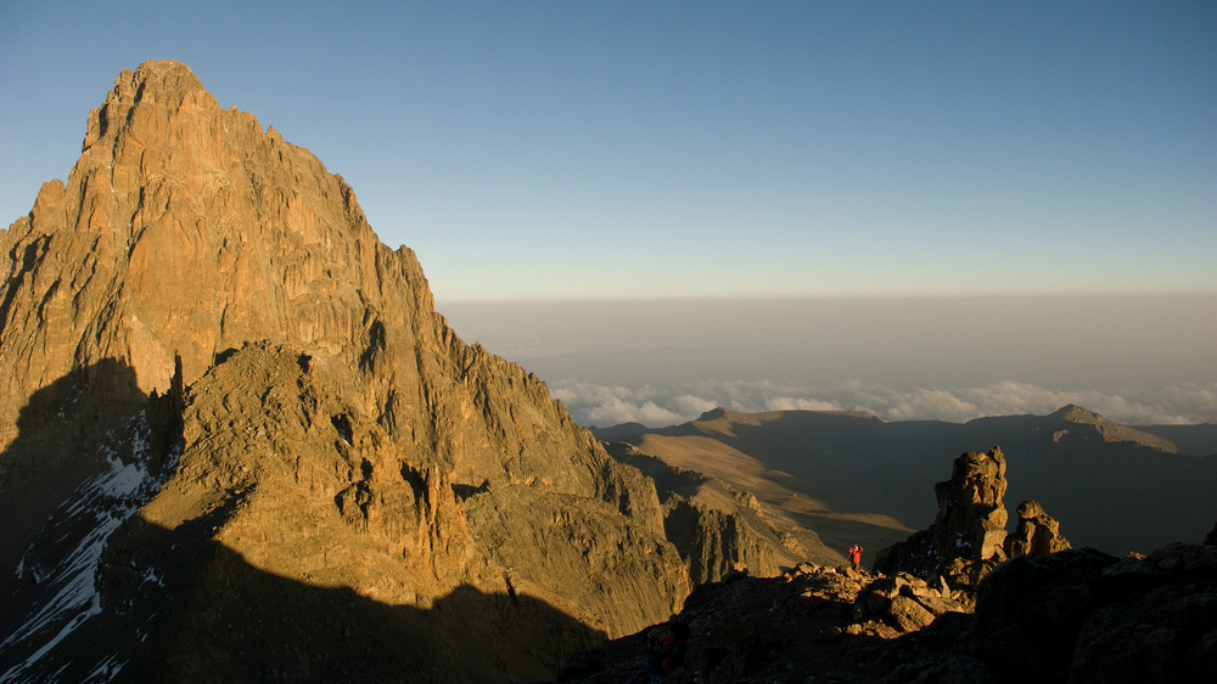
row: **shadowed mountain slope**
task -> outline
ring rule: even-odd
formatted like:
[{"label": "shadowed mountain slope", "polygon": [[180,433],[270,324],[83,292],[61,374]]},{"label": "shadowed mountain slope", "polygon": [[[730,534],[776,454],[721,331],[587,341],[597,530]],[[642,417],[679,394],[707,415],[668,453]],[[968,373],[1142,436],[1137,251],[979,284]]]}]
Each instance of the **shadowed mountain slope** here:
[{"label": "shadowed mountain slope", "polygon": [[1071,542],[1120,552],[1151,549],[1174,540],[1200,538],[1217,511],[1210,489],[1217,480],[1217,459],[1176,453],[1176,445],[1164,436],[1112,422],[1081,407],[1068,406],[1050,415],[982,418],[961,425],[935,421],[884,422],[867,414],[797,411],[745,414],[718,408],[687,424],[658,429],[615,431],[626,442],[675,466],[720,478],[797,518],[803,525],[816,531],[828,546],[841,550],[860,540],[866,547],[866,563],[880,547],[893,543],[934,519],[933,474],[947,469],[957,454],[999,444],[1009,462],[1010,501],[1036,500],[1067,524]]}]

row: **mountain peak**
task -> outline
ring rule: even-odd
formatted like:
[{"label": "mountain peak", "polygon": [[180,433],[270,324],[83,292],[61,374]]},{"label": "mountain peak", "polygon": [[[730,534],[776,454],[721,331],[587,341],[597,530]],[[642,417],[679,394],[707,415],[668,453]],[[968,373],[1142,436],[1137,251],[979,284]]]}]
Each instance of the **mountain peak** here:
[{"label": "mountain peak", "polygon": [[88,128],[82,149],[86,150],[105,138],[117,138],[120,132],[136,124],[134,110],[147,111],[158,110],[158,115],[139,118],[164,121],[180,110],[219,110],[216,99],[185,64],[171,60],[144,61],[135,71],[123,70],[117,78],[104,104],[90,113]]},{"label": "mountain peak", "polygon": [[1076,423],[1093,424],[1107,421],[1104,417],[1096,412],[1090,410],[1075,404],[1067,404],[1053,413],[1048,417],[1052,418]]},{"label": "mountain peak", "polygon": [[1106,442],[1127,442],[1169,453],[1178,453],[1178,447],[1169,439],[1131,427],[1114,422],[1098,413],[1070,403],[1046,417],[1055,423],[1054,441],[1064,439],[1072,430],[1075,435],[1091,435]]},{"label": "mountain peak", "polygon": [[[402,629],[384,643],[415,644],[403,657],[432,670],[430,681],[539,681],[555,674],[561,655],[605,634],[631,634],[666,617],[688,592],[689,570],[666,534],[654,482],[618,463],[552,399],[544,383],[517,366],[464,343],[435,311],[427,281],[412,251],[384,246],[372,231],[349,186],[313,156],[234,108],[222,110],[187,66],[160,60],[120,74],[104,102],[90,114],[84,148],[66,181],[45,183],[31,212],[0,235],[0,357],[0,593],[6,597],[5,625],[29,625],[5,640],[5,662],[24,661],[21,681],[82,680],[121,648],[127,675],[164,661],[192,663],[211,650],[252,655],[230,661],[214,678],[266,680],[268,660],[288,678],[382,681],[401,671],[401,660],[365,658],[350,671],[343,643],[364,630]],[[240,625],[260,602],[296,608],[291,620],[254,609],[258,621],[292,626],[268,638],[269,649],[243,649],[210,623]],[[346,638],[310,637],[320,647],[305,673],[274,660],[277,644],[295,643],[337,625]],[[187,598],[172,607],[129,582],[135,556],[168,594]],[[88,592],[73,590],[70,606],[42,602],[62,587],[95,587],[95,579],[117,598],[97,612]],[[451,658],[429,645],[458,642],[448,615],[459,614],[470,652]],[[157,634],[145,644],[109,643],[111,634]],[[189,680],[159,669],[129,679]],[[200,624],[198,640],[161,625]],[[22,572],[42,578],[42,568],[64,568],[36,587]],[[234,553],[233,562],[212,560],[218,547]],[[461,607],[432,612],[445,600]]]},{"label": "mountain peak", "polygon": [[174,60],[148,60],[139,65],[133,74],[128,70],[121,71],[118,81],[121,82],[128,74],[132,77],[136,85],[145,88],[145,93],[152,93],[170,91],[184,91],[205,90],[202,84],[187,64]]}]

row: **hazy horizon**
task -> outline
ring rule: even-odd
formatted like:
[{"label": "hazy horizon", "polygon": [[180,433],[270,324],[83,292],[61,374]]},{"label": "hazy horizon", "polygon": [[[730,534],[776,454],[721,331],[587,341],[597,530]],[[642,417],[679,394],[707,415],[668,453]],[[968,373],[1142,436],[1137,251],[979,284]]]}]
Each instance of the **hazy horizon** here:
[{"label": "hazy horizon", "polygon": [[795,409],[868,411],[885,420],[937,419],[959,422],[986,415],[1045,414],[1072,402],[1128,424],[1217,422],[1217,369],[1211,343],[1217,336],[1217,294],[1043,297],[863,298],[481,303],[439,302],[438,307],[459,335],[538,374],[581,424],[603,426],[635,421],[654,427],[683,422],[719,405],[746,412]]}]

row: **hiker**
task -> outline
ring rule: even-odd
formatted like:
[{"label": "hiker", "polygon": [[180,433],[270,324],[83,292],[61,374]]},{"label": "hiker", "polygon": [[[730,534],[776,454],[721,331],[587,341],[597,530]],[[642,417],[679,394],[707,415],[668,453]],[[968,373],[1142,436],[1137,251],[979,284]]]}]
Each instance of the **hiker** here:
[{"label": "hiker", "polygon": [[646,643],[648,670],[652,684],[659,684],[666,681],[668,674],[683,666],[685,654],[687,651],[690,632],[688,625],[674,615],[666,627],[656,627],[646,633]]},{"label": "hiker", "polygon": [[848,551],[850,560],[852,564],[852,569],[857,572],[860,568],[861,556],[863,548],[860,544],[856,544],[851,546]]}]

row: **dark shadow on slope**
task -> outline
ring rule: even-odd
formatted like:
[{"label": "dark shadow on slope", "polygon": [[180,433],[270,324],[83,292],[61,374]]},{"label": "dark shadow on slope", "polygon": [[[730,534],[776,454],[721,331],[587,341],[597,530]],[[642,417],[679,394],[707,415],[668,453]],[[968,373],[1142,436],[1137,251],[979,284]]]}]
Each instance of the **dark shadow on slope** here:
[{"label": "dark shadow on slope", "polygon": [[[22,412],[19,437],[3,455],[9,488],[0,500],[9,565],[0,569],[4,589],[0,639],[19,637],[0,650],[0,679],[11,682],[108,680],[112,681],[269,682],[279,681],[450,682],[530,681],[552,677],[566,652],[598,643],[605,636],[529,595],[489,595],[461,586],[426,609],[385,605],[345,588],[316,587],[259,570],[212,538],[250,492],[231,490],[224,504],[170,531],[133,516],[96,549],[102,559],[78,577],[83,599],[47,622],[17,633],[18,626],[41,624],[33,618],[68,582],[35,581],[35,577],[62,566],[101,526],[102,518],[117,509],[132,511],[131,502],[92,492],[90,506],[58,509],[67,500],[78,503],[81,486],[122,467],[136,451],[148,456],[143,473],[156,475],[171,447],[180,443],[180,388],[169,397],[148,397],[138,390],[134,371],[123,363],[107,361],[66,376],[36,393]],[[95,586],[101,611],[69,630],[73,620],[88,613]],[[8,524],[26,514],[24,529]],[[54,647],[30,663],[40,650],[54,642]]]},{"label": "dark shadow on slope", "polygon": [[[870,667],[877,649],[883,649],[891,643],[875,636],[846,634],[845,627],[853,621],[854,605],[845,599],[803,595],[806,586],[780,578],[742,578],[700,585],[687,599],[679,616],[691,629],[685,666],[667,680],[673,684],[726,684],[732,682],[768,682],[790,684],[812,681],[871,682]],[[606,643],[570,657],[557,681],[585,684],[610,684],[648,681],[645,647],[647,630]]]},{"label": "dark shadow on slope", "polygon": [[886,513],[915,529],[925,528],[935,517],[935,500],[928,494],[959,453],[1000,445],[1008,460],[1006,505],[1011,514],[1020,502],[1033,498],[1062,523],[1062,533],[1075,545],[1092,546],[1120,554],[1130,550],[1147,551],[1178,539],[1201,539],[1210,520],[1217,517],[1217,500],[1211,495],[1212,484],[1217,481],[1217,460],[1173,454],[1132,441],[1106,441],[1093,426],[1062,422],[1057,415],[984,417],[963,425],[925,421],[887,423],[858,417],[810,412],[788,412],[762,425],[735,425],[736,439],[727,442],[777,469],[843,494],[840,499],[829,498],[837,510]]},{"label": "dark shadow on slope", "polygon": [[[888,423],[860,414],[800,411],[745,415],[719,409],[708,413],[696,422],[649,432],[670,437],[693,437],[713,439],[748,456],[771,470],[761,476],[783,489],[787,494],[753,492],[763,501],[783,511],[805,529],[814,530],[824,543],[841,554],[855,542],[866,547],[865,559],[880,548],[900,540],[934,518],[934,500],[923,493],[932,490],[936,469],[928,469],[912,455],[956,425],[932,421]],[[629,441],[641,444],[641,437]]]},{"label": "dark shadow on slope", "polygon": [[[64,668],[59,681],[83,681],[93,672],[121,665],[111,682],[180,682],[227,684],[266,682],[485,682],[534,681],[552,677],[565,654],[554,645],[570,642],[583,649],[603,640],[604,636],[531,596],[486,595],[470,587],[460,587],[427,609],[382,604],[344,587],[315,587],[253,567],[241,556],[211,538],[241,503],[246,492],[231,492],[225,504],[171,531],[135,516],[110,540],[98,579],[104,612],[85,623],[26,672],[32,682]],[[23,661],[30,653],[8,653],[3,666]]]},{"label": "dark shadow on slope", "polygon": [[[0,613],[0,635],[8,635],[32,604],[49,589],[34,587],[32,576],[40,563],[53,570],[56,554],[75,545],[89,530],[51,524],[52,515],[82,483],[108,467],[107,458],[123,460],[130,455],[133,421],[139,423],[140,450],[154,469],[161,467],[180,430],[180,403],[176,396],[149,397],[138,389],[134,369],[119,360],[105,359],[88,367],[76,369],[33,393],[18,415],[18,435],[0,456],[0,552],[0,594],[6,605]],[[23,574],[14,572],[24,561]]]},{"label": "dark shadow on slope", "polygon": [[736,423],[733,427],[734,438],[724,438],[724,442],[778,470],[782,470],[817,487],[816,494],[834,509],[842,511],[869,511],[889,515],[914,528],[921,524],[920,515],[926,507],[907,498],[904,464],[911,460],[911,446],[930,443],[954,426],[935,421],[886,423],[873,417],[831,412],[790,411],[778,414],[776,418],[758,424]]},{"label": "dark shadow on slope", "polygon": [[1189,425],[1158,425],[1136,426],[1136,429],[1168,439],[1176,445],[1180,454],[1195,456],[1217,456],[1217,424],[1208,423]]},{"label": "dark shadow on slope", "polygon": [[[883,422],[874,417],[848,413],[792,411],[742,416],[719,410],[707,414],[697,421],[651,432],[671,436],[700,436],[715,439],[794,479],[787,485],[825,503],[834,510],[845,512],[872,512],[890,516],[913,528],[923,524],[925,515],[933,516],[933,508],[909,497],[907,475],[915,469],[912,456],[958,426],[936,421]],[[716,428],[705,419],[728,421],[730,435]]]},{"label": "dark shadow on slope", "polygon": [[[933,521],[937,504],[928,493],[960,453],[999,445],[1007,457],[1009,489],[1004,499],[1010,512],[1022,501],[1034,498],[1062,523],[1062,533],[1075,545],[1095,546],[1118,554],[1131,550],[1146,551],[1178,539],[1199,539],[1217,513],[1217,499],[1211,495],[1212,483],[1217,482],[1217,458],[1173,454],[1133,441],[1109,441],[1093,426],[1063,421],[1057,414],[983,418],[964,424],[918,421],[888,423],[854,415],[798,411],[733,417],[729,412],[712,412],[706,416],[713,423],[730,418],[730,435],[701,420],[650,433],[677,436],[692,435],[716,439],[793,478],[782,485],[819,496],[836,511],[880,513],[894,517],[912,529],[922,529]],[[799,518],[831,543],[834,534],[813,518]]]}]

